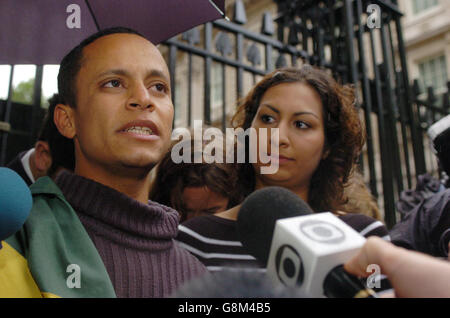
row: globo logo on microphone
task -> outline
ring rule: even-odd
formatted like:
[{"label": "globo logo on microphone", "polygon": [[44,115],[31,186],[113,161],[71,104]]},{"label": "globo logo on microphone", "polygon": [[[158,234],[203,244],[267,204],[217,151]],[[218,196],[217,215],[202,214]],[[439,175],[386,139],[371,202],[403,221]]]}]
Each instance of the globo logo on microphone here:
[{"label": "globo logo on microphone", "polygon": [[[304,278],[304,266],[300,255],[292,245],[285,244],[285,245],[280,246],[276,253],[275,260],[277,277],[282,283],[288,286],[298,286],[302,285]],[[307,220],[299,224],[299,229],[301,233],[313,241],[323,244],[338,244],[344,242],[346,237],[343,231],[331,223],[321,220],[314,219],[312,220]]]},{"label": "globo logo on microphone", "polygon": [[308,220],[300,224],[300,231],[306,236],[310,239],[316,242],[324,244],[339,244],[345,240],[345,235],[343,231],[334,225],[328,222],[320,220]]},{"label": "globo logo on microphone", "polygon": [[267,264],[267,274],[271,276],[275,283],[281,283],[286,286],[297,288],[310,297],[325,297],[324,285],[325,279],[334,268],[343,264],[349,259],[353,257],[365,242],[365,238],[330,212],[325,212],[308,215],[281,219],[276,221],[270,252]]},{"label": "globo logo on microphone", "polygon": [[303,283],[304,275],[304,271],[301,258],[299,254],[292,246],[288,245],[282,245],[278,250],[276,256],[276,270],[279,280],[283,283],[288,286],[299,286]]}]

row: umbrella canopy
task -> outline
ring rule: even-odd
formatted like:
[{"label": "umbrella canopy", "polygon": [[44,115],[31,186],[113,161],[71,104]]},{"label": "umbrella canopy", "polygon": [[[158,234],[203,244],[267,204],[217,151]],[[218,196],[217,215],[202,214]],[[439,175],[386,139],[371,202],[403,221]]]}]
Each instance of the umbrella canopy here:
[{"label": "umbrella canopy", "polygon": [[56,0],[0,0],[0,7],[0,64],[59,64],[63,56],[85,38],[101,29],[117,26],[129,27],[138,31],[155,44],[159,43],[198,25],[223,17],[225,0]]}]

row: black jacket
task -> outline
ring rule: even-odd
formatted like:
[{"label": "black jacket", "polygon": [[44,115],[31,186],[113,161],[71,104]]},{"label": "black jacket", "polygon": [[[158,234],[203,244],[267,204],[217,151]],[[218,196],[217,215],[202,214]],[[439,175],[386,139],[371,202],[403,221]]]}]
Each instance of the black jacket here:
[{"label": "black jacket", "polygon": [[450,188],[433,193],[429,192],[414,206],[401,212],[403,216],[402,220],[394,226],[390,232],[391,240],[393,244],[439,257],[448,257],[448,246],[450,238]]},{"label": "black jacket", "polygon": [[27,184],[29,187],[32,183],[25,170],[21,161],[22,157],[29,151],[27,150],[20,153],[10,162],[5,166],[13,170],[19,174]]}]

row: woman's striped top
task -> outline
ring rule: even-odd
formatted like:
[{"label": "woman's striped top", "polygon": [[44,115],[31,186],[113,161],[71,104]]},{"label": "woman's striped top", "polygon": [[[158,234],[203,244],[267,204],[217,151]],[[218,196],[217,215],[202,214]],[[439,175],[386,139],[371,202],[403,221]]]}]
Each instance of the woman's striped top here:
[{"label": "woman's striped top", "polygon": [[[248,254],[238,239],[236,228],[236,221],[219,217],[214,215],[207,215],[189,219],[179,226],[179,232],[176,240],[186,249],[195,256],[212,272],[218,271],[224,269],[241,268],[260,268],[261,271],[265,271],[262,264],[252,256]],[[382,222],[361,214],[347,214],[338,216],[342,220],[362,235],[366,237],[373,236],[379,236],[386,240],[390,240],[388,231]]]}]

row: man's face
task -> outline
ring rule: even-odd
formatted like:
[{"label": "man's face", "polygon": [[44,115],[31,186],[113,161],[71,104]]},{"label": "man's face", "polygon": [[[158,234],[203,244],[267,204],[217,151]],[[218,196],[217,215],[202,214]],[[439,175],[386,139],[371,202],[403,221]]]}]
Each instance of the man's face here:
[{"label": "man's face", "polygon": [[165,61],[155,46],[143,38],[133,34],[112,34],[99,39],[84,48],[81,68],[76,78],[77,105],[74,111],[75,139],[77,167],[92,169],[99,167],[116,171],[121,168],[130,168],[149,169],[160,160],[169,145],[172,127],[173,107],[171,96],[169,74]]}]

